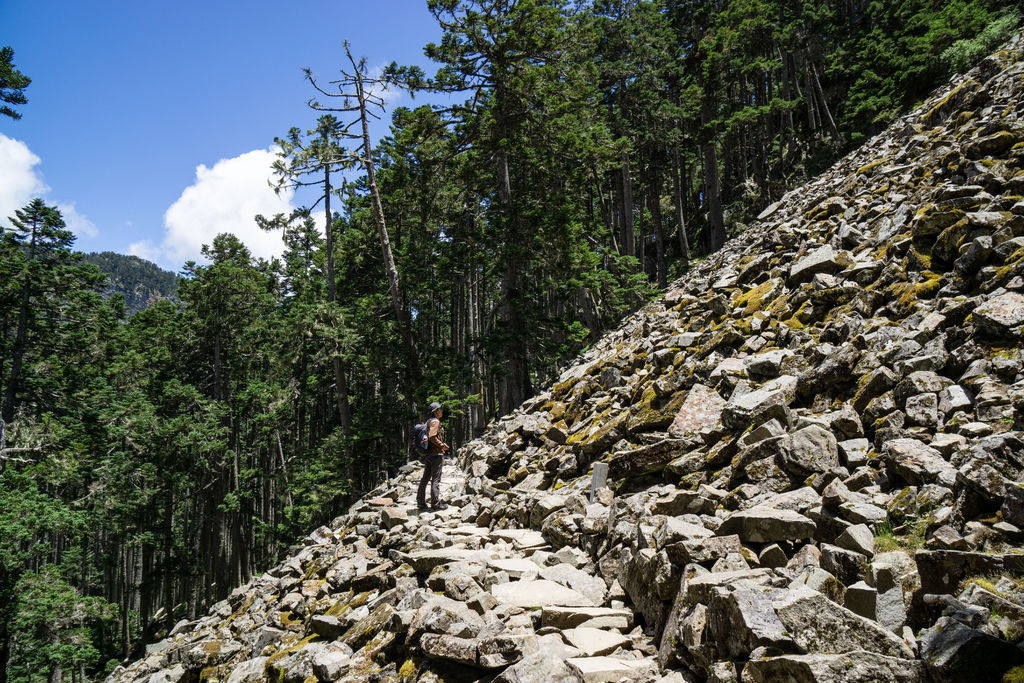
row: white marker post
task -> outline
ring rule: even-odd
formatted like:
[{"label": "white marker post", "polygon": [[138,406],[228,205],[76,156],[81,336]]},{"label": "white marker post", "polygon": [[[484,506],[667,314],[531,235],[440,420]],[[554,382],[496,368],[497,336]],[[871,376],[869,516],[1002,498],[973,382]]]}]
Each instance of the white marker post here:
[{"label": "white marker post", "polygon": [[606,487],[609,468],[608,463],[602,462],[598,462],[593,464],[593,472],[589,495],[589,502],[593,503],[597,489]]}]

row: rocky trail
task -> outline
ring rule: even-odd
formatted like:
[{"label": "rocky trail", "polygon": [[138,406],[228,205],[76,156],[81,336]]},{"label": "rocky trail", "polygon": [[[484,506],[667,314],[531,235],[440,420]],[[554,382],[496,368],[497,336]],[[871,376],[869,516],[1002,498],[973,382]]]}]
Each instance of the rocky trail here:
[{"label": "rocky trail", "polygon": [[421,514],[412,509],[419,468],[414,464],[308,538],[293,556],[235,591],[198,622],[182,622],[144,658],[115,672],[110,680],[152,683],[282,681],[817,681],[1001,681],[1024,675],[1024,212],[1024,39],[1018,37],[824,174],[766,209],[757,222],[586,352],[549,388],[494,424],[445,468],[446,511]]}]

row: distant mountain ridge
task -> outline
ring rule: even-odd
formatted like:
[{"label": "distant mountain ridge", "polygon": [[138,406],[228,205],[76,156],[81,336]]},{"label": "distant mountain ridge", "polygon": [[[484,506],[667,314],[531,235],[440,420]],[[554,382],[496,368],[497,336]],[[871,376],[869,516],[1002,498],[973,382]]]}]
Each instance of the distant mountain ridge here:
[{"label": "distant mountain ridge", "polygon": [[103,296],[110,296],[116,293],[123,293],[129,315],[142,310],[162,299],[176,299],[178,280],[177,274],[165,270],[153,263],[137,256],[105,251],[104,252],[84,254],[84,261],[95,265],[109,276],[110,280]]}]

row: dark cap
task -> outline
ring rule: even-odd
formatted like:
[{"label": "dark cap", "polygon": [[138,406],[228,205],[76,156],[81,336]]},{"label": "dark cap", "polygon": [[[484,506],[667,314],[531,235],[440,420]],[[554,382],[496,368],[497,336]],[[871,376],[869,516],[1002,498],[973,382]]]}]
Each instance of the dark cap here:
[{"label": "dark cap", "polygon": [[436,410],[442,408],[441,404],[437,402],[433,402],[429,405],[428,410],[428,414],[433,414]]}]

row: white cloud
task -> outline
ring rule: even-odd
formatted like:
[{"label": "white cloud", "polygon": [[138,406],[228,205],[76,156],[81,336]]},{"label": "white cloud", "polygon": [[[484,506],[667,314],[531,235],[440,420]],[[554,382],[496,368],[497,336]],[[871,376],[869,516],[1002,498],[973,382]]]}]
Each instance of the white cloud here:
[{"label": "white cloud", "polygon": [[271,166],[277,155],[271,150],[253,150],[233,158],[220,160],[211,168],[200,164],[196,169],[196,179],[167,210],[164,216],[165,236],[159,250],[149,241],[136,242],[129,247],[131,253],[165,264],[176,266],[187,260],[202,260],[201,247],[212,243],[215,236],[222,233],[232,233],[248,246],[254,256],[268,258],[283,253],[283,244],[280,232],[265,232],[256,225],[254,218],[258,213],[267,216],[291,211],[292,190],[285,190],[279,196],[267,185],[272,173]]},{"label": "white cloud", "polygon": [[[41,159],[23,142],[0,134],[0,224],[9,225],[8,218],[14,216],[14,211],[27,205],[31,199],[48,194],[52,190],[45,182],[36,167],[41,163]],[[73,201],[63,202],[59,201],[55,204],[61,212],[68,228],[78,237],[96,237],[99,232],[95,224],[83,214],[79,213]],[[48,198],[48,203],[54,202]]]},{"label": "white cloud", "polygon": [[40,158],[32,152],[25,143],[0,134],[0,224],[9,225],[8,218],[14,215],[14,211],[23,207],[34,197],[45,194],[50,190],[35,167],[41,163]]},{"label": "white cloud", "polygon": [[60,211],[65,221],[67,228],[80,238],[83,237],[95,237],[100,233],[95,224],[84,215],[78,212],[74,202],[68,202],[64,203],[58,203],[57,207]]},{"label": "white cloud", "polygon": [[161,251],[159,247],[153,244],[151,240],[144,240],[130,244],[127,253],[155,263],[161,260]]}]

